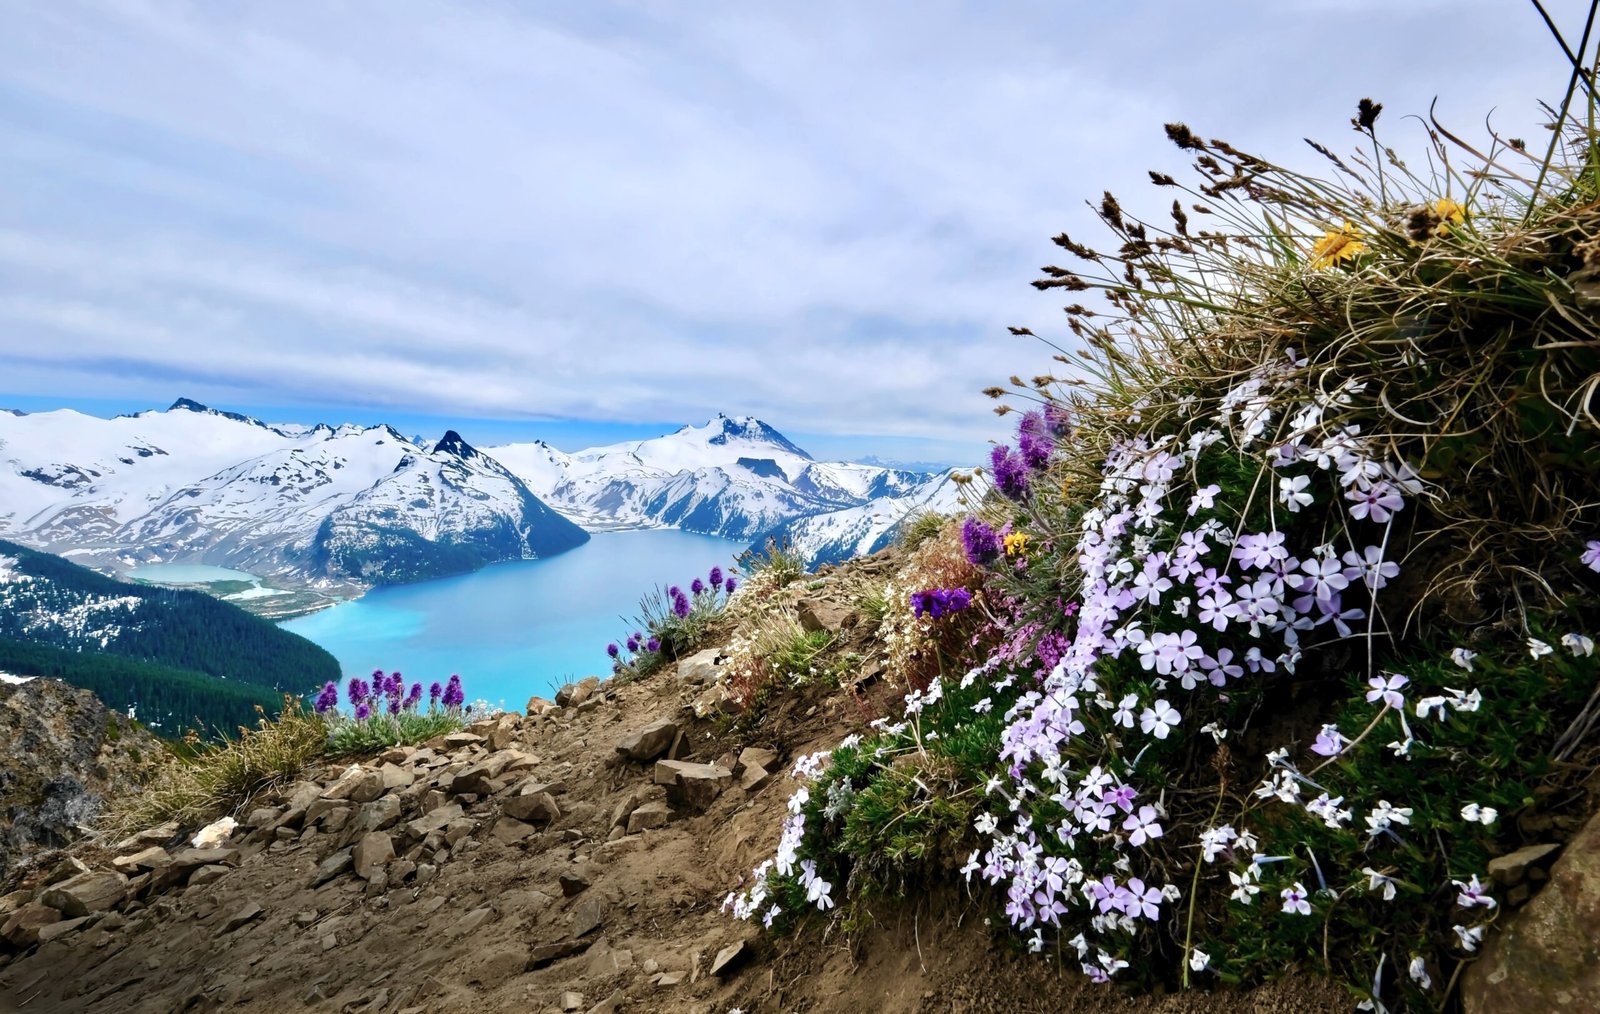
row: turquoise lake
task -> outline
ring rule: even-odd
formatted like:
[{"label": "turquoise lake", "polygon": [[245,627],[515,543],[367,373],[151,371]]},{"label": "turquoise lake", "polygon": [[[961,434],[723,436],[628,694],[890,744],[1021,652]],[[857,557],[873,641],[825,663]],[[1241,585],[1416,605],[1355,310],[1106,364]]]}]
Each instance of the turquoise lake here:
[{"label": "turquoise lake", "polygon": [[672,530],[596,533],[587,544],[550,559],[497,564],[471,574],[402,586],[375,589],[359,599],[281,624],[320,645],[336,656],[345,674],[366,676],[376,669],[401,672],[408,682],[429,683],[459,672],[468,702],[478,699],[520,711],[532,694],[548,697],[564,682],[587,675],[610,673],[605,644],[624,640],[641,598],[656,585],[685,585],[717,564],[726,569],[747,544]]}]

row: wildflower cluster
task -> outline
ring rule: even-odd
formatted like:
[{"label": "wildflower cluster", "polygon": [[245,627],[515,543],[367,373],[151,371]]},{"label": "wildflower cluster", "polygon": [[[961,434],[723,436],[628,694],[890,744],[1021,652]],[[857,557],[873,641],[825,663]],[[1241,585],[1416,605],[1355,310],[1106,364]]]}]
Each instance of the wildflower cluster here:
[{"label": "wildflower cluster", "polygon": [[344,753],[381,746],[417,742],[460,728],[474,708],[466,705],[460,674],[452,674],[446,683],[432,682],[427,710],[422,709],[423,686],[419,681],[408,688],[400,672],[386,674],[380,669],[373,672],[370,678],[352,677],[346,685],[346,699],[352,711],[348,717],[340,711],[338,686],[331,681],[326,683],[316,698],[314,709],[328,726],[328,739],[333,752]]},{"label": "wildflower cluster", "polygon": [[703,637],[709,625],[720,617],[729,599],[739,587],[738,579],[731,573],[725,575],[721,566],[713,566],[705,578],[695,577],[686,590],[680,586],[658,587],[641,601],[636,629],[620,644],[613,642],[606,645],[606,654],[611,659],[614,674],[640,676],[653,672],[663,664],[693,649]]},{"label": "wildflower cluster", "polygon": [[[1600,421],[1577,409],[1584,379],[1600,373],[1599,326],[1572,300],[1553,312],[1543,294],[1551,266],[1529,273],[1530,302],[1493,303],[1510,267],[1461,299],[1497,337],[1492,353],[1466,348],[1428,308],[1440,305],[1440,264],[1469,274],[1485,255],[1477,236],[1503,229],[1499,250],[1514,249],[1516,225],[1467,200],[1429,193],[1401,167],[1368,198],[1299,176],[1173,125],[1169,136],[1199,158],[1203,196],[1236,216],[1239,234],[1191,233],[1180,201],[1171,232],[1130,220],[1108,193],[1100,214],[1125,243],[1115,259],[1058,236],[1081,259],[1126,270],[1100,281],[1052,267],[1038,288],[1100,289],[1120,314],[1120,331],[1086,325],[1086,307],[1066,308],[1099,383],[1069,398],[1052,392],[1052,377],[1012,385],[1039,405],[988,462],[993,495],[946,536],[917,549],[888,588],[881,632],[905,705],[800,772],[776,856],[727,907],[767,923],[817,907],[812,886],[889,887],[908,874],[958,866],[969,885],[987,884],[1030,950],[1066,954],[1094,980],[1253,982],[1307,960],[1348,981],[1370,1008],[1435,1002],[1503,906],[1484,882],[1489,859],[1516,845],[1507,817],[1549,805],[1534,787],[1600,723],[1586,704],[1600,676],[1586,624],[1600,596],[1600,507],[1593,443]],[[1536,477],[1527,493],[1483,484],[1508,458],[1500,437],[1525,461],[1536,448],[1573,469],[1559,481]],[[1532,583],[1485,547],[1530,560],[1533,547],[1562,546]],[[1532,251],[1578,242],[1579,231],[1559,215]],[[1452,610],[1475,616],[1470,644]],[[1268,204],[1264,227],[1249,217],[1249,202]],[[1534,334],[1557,334],[1567,343],[1535,347]]]}]

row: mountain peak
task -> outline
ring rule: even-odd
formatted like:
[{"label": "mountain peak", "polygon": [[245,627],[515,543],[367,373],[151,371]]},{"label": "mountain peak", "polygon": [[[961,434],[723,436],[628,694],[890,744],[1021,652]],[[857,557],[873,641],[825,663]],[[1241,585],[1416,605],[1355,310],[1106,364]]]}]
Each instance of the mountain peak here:
[{"label": "mountain peak", "polygon": [[730,439],[744,439],[775,446],[806,460],[814,460],[811,455],[790,441],[775,429],[758,418],[749,415],[732,417],[719,412],[708,428],[718,430],[707,441],[713,445],[726,445]]},{"label": "mountain peak", "polygon": [[477,451],[470,445],[454,430],[448,430],[433,448],[433,453],[447,453],[460,458],[470,458],[477,455]]},{"label": "mountain peak", "polygon": [[185,411],[199,414],[212,415],[238,422],[261,426],[266,425],[257,420],[244,414],[228,411],[215,409],[185,397],[179,397],[166,411],[170,412],[177,411]]}]

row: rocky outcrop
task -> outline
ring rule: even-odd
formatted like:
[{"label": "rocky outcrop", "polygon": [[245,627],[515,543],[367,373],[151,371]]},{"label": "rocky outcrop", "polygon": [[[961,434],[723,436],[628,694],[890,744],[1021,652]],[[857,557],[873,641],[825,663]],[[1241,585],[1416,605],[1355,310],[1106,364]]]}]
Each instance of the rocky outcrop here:
[{"label": "rocky outcrop", "polygon": [[42,850],[61,847],[76,839],[99,817],[106,799],[133,792],[150,777],[165,749],[159,740],[142,727],[107,709],[92,693],[55,680],[42,678],[15,684],[0,682],[0,884],[20,864]]},{"label": "rocky outcrop", "polygon": [[[1549,869],[1548,881],[1521,910],[1500,922],[1500,928],[1486,943],[1482,958],[1467,969],[1462,986],[1462,1000],[1466,1014],[1486,1014],[1516,1010],[1559,1012],[1593,1011],[1600,1002],[1600,815],[1596,815],[1578,832]],[[1526,896],[1527,890],[1545,879],[1544,867],[1558,850],[1552,845],[1527,847],[1489,864],[1495,880]]]}]

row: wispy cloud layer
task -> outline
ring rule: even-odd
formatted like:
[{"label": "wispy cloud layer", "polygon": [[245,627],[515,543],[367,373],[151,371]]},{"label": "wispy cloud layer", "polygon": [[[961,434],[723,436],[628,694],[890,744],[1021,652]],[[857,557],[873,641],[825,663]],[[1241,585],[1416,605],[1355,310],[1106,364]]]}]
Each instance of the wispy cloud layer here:
[{"label": "wispy cloud layer", "polygon": [[[1494,0],[1197,4],[741,4],[232,4],[59,0],[0,9],[0,393],[72,397],[197,397],[285,405],[357,404],[481,416],[692,421],[713,411],[754,412],[795,431],[920,436],[975,445],[997,429],[976,390],[1012,372],[1036,373],[1045,354],[1006,335],[1006,323],[1058,333],[1058,299],[1027,288],[1056,231],[1093,232],[1083,200],[1108,187],[1134,191],[1146,167],[1180,167],[1159,126],[1174,118],[1294,161],[1308,132],[1340,144],[1354,99],[1371,93],[1398,114],[1445,95],[1440,111],[1470,131],[1493,105],[1506,129],[1531,133],[1536,102],[1565,83],[1557,52],[1531,12]],[[1555,14],[1574,25],[1581,5],[1562,0]]]}]

